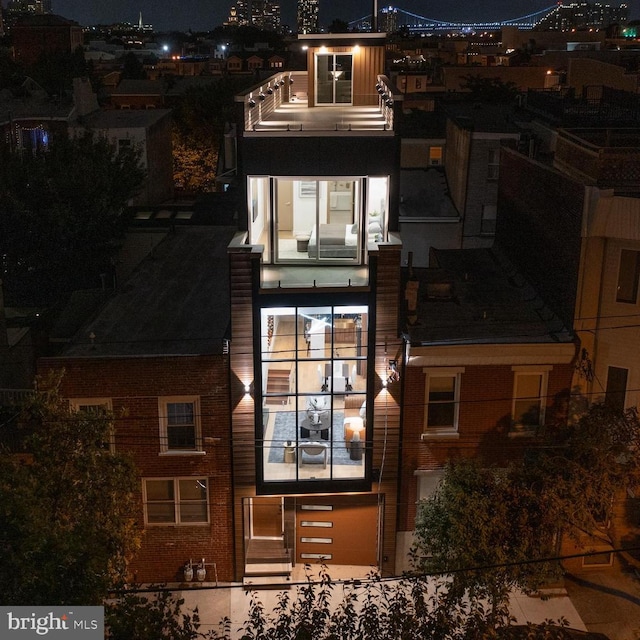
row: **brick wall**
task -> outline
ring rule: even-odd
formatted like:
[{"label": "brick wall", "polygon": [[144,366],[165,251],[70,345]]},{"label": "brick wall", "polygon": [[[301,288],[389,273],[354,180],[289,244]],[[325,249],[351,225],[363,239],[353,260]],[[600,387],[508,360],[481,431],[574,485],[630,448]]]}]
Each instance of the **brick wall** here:
[{"label": "brick wall", "polygon": [[[403,441],[400,496],[398,531],[409,531],[413,529],[416,512],[417,488],[416,470],[430,470],[442,468],[449,460],[457,458],[480,458],[490,465],[504,465],[522,455],[524,446],[531,446],[532,438],[509,437],[514,383],[514,373],[510,365],[467,366],[461,378],[458,430],[459,438],[422,441],[420,435],[424,432],[425,376],[421,367],[406,367],[404,375]],[[571,386],[572,364],[555,365],[548,375],[546,423],[551,424],[556,420],[566,419],[564,401]]]},{"label": "brick wall", "polygon": [[[132,580],[139,582],[173,582],[180,579],[183,565],[190,559],[216,563],[219,580],[232,580],[234,565],[232,537],[231,446],[228,380],[228,364],[225,356],[166,357],[135,359],[44,359],[39,362],[39,374],[45,374],[49,370],[65,370],[61,391],[63,396],[71,398],[110,398],[116,417],[116,450],[130,452],[140,473],[139,524],[144,528],[142,497],[142,478],[204,477],[208,479],[210,523],[205,525],[148,525],[144,530],[141,549],[131,566]],[[200,400],[200,420],[204,455],[160,455],[160,437],[158,397],[179,395],[198,396]]]}]

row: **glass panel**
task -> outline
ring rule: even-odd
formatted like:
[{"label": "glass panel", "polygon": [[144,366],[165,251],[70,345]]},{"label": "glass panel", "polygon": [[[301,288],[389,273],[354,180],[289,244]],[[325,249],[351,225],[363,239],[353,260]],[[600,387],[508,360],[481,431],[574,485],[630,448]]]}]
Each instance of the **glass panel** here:
[{"label": "glass panel", "polygon": [[316,55],[316,104],[332,104],[334,101],[334,93],[333,95],[334,86],[333,77],[331,73],[333,69],[333,55]]},{"label": "glass panel", "polygon": [[186,403],[167,403],[167,418],[169,426],[180,425],[194,425],[194,405],[190,402]]},{"label": "glass panel", "polygon": [[146,489],[147,501],[158,500],[173,500],[174,496],[174,485],[172,480],[146,480]]},{"label": "glass panel", "polygon": [[346,55],[336,55],[333,74],[334,78],[335,86],[334,94],[336,103],[341,104],[350,104],[352,100],[352,56],[348,54]]},{"label": "glass panel", "polygon": [[388,177],[369,177],[368,182],[367,209],[367,240],[369,243],[383,241],[386,239],[386,216],[388,197]]},{"label": "glass panel", "polygon": [[207,522],[207,507],[206,503],[181,503],[179,508],[180,510],[180,522],[184,523],[191,522]]},{"label": "glass panel", "polygon": [[147,521],[150,523],[171,523],[175,522],[175,508],[173,503],[147,503]]},{"label": "glass panel", "polygon": [[206,501],[207,495],[207,483],[206,479],[186,479],[179,481],[180,497],[181,501],[188,500],[199,500]]},{"label": "glass panel", "polygon": [[521,374],[516,376],[516,400],[514,404],[514,420],[519,424],[531,426],[537,426],[540,424],[541,412],[541,399],[542,377],[540,374]]},{"label": "glass panel", "polygon": [[455,376],[429,376],[429,387],[427,427],[433,428],[446,427],[455,428]]}]

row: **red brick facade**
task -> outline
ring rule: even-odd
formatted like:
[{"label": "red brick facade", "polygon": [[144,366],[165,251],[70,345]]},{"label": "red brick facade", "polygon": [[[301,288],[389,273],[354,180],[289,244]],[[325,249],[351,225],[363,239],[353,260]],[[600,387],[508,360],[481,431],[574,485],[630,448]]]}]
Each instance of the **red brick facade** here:
[{"label": "red brick facade", "polygon": [[[399,530],[413,531],[416,513],[417,485],[416,470],[433,470],[443,468],[449,460],[460,457],[479,458],[490,464],[505,465],[512,459],[522,455],[523,448],[531,444],[531,437],[509,437],[514,385],[514,373],[510,365],[488,365],[484,366],[466,366],[461,378],[458,424],[458,438],[449,438],[422,440],[421,435],[424,431],[425,390],[426,386],[425,375],[421,367],[406,367],[404,374],[403,444],[400,494],[403,498],[399,507]],[[555,364],[548,374],[547,399],[545,417],[545,422],[548,426],[558,419],[566,418],[566,407],[573,369],[573,364]]]},{"label": "red brick facade", "polygon": [[[67,398],[109,398],[116,416],[115,443],[116,451],[131,453],[141,476],[139,523],[144,530],[141,549],[131,567],[131,579],[138,583],[158,583],[182,581],[184,564],[190,559],[216,563],[218,579],[232,580],[233,570],[231,468],[229,423],[228,363],[225,356],[202,356],[198,357],[162,357],[95,359],[46,359],[40,361],[39,373],[44,376],[47,371],[65,369],[61,393]],[[202,525],[145,525],[143,515],[142,478],[179,478],[201,477],[208,480],[209,523]],[[159,411],[159,398],[173,396],[195,396],[199,397],[200,421],[203,453],[169,455],[161,454]],[[212,579],[212,567],[206,567]]]}]

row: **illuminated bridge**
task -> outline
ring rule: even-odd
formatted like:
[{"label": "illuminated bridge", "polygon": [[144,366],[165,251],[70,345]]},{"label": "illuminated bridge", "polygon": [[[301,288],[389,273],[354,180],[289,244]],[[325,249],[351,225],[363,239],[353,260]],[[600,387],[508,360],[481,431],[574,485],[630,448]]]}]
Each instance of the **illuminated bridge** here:
[{"label": "illuminated bridge", "polygon": [[[486,22],[457,22],[431,18],[407,11],[398,7],[388,6],[380,10],[378,21],[380,31],[392,32],[403,29],[415,34],[438,31],[454,32],[469,32],[499,30],[506,26],[513,26],[523,29],[531,29],[550,12],[557,9],[557,3],[546,8],[526,15],[500,21]],[[371,30],[372,15],[370,14],[348,23],[350,28],[365,31]]]}]

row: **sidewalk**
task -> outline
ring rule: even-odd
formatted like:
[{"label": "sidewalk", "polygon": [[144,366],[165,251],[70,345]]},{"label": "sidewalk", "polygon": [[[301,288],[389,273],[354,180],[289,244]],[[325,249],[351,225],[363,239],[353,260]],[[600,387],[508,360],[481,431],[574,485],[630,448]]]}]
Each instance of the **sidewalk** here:
[{"label": "sidewalk", "polygon": [[[239,638],[238,630],[247,620],[251,594],[254,593],[259,601],[263,604],[267,613],[275,609],[281,589],[260,589],[247,593],[241,583],[234,583],[225,588],[177,591],[176,595],[185,599],[184,610],[193,610],[197,605],[200,615],[201,631],[205,632],[211,628],[218,629],[218,624],[225,616],[231,620],[232,637]],[[539,623],[549,619],[558,620],[565,617],[571,627],[583,631],[587,629],[576,609],[567,595],[558,595],[545,600],[534,598],[521,594],[513,594],[510,603],[510,609],[518,624]],[[370,567],[346,566],[331,566],[330,575],[333,580],[354,580],[366,578],[371,571]],[[295,566],[292,576],[292,586],[289,590],[291,597],[295,598],[297,583],[306,584],[304,566]],[[336,584],[333,593],[336,604],[341,600],[343,591],[341,584]]]}]

